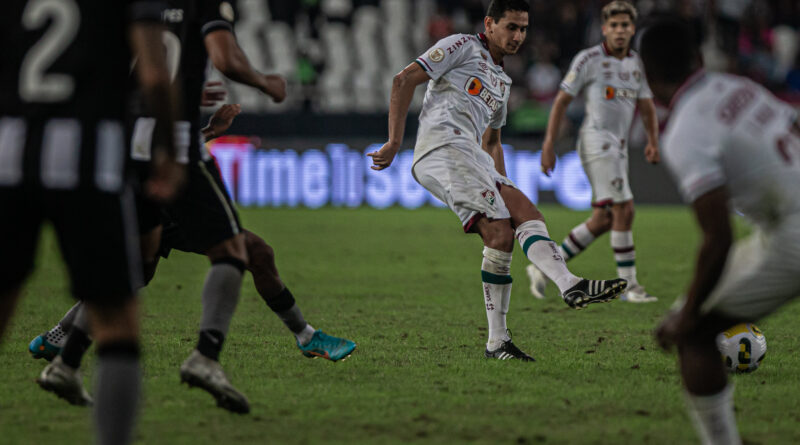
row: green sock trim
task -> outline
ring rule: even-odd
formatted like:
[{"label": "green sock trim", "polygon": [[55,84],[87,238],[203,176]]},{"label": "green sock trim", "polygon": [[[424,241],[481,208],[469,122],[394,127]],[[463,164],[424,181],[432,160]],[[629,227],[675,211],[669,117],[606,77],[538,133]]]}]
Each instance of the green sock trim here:
[{"label": "green sock trim", "polygon": [[628,261],[618,261],[617,264],[618,267],[631,267],[635,265],[635,260],[630,260]]},{"label": "green sock trim", "polygon": [[567,255],[570,258],[575,256],[575,255],[568,247],[566,243],[562,243],[561,247]]},{"label": "green sock trim", "polygon": [[509,275],[499,275],[495,274],[485,271],[481,271],[482,279],[483,282],[491,284],[500,284],[498,285],[511,284],[512,282],[512,277]]},{"label": "green sock trim", "polygon": [[523,249],[525,256],[527,256],[527,252],[532,244],[538,241],[553,241],[549,238],[537,235],[533,235],[526,240],[523,245]]}]

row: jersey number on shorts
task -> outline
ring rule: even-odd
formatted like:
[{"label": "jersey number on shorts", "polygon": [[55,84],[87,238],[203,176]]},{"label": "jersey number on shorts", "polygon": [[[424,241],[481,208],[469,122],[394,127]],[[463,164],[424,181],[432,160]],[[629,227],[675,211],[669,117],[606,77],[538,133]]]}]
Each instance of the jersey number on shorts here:
[{"label": "jersey number on shorts", "polygon": [[45,73],[52,64],[69,46],[77,35],[81,20],[80,11],[74,0],[30,0],[27,4],[22,16],[22,25],[27,30],[33,31],[41,28],[51,21],[50,26],[39,41],[27,53],[21,65],[20,73],[19,96],[24,102],[37,102],[50,103],[66,101],[71,98],[75,88],[74,79],[67,74]]}]

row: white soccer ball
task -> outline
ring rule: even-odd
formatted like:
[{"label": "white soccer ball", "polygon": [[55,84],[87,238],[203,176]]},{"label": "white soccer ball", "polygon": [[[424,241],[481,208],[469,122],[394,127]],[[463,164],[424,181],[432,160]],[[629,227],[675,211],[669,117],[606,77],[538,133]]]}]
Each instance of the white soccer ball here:
[{"label": "white soccer ball", "polygon": [[722,355],[723,362],[729,372],[746,373],[754,371],[759,367],[765,355],[767,347],[765,337],[759,328],[751,323],[743,323],[732,327],[718,335],[717,340],[717,345]]}]

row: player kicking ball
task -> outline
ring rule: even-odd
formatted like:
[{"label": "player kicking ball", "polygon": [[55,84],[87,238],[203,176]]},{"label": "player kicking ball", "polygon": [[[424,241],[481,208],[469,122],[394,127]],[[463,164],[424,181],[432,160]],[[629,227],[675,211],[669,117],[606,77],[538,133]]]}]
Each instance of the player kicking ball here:
[{"label": "player kicking ball", "polygon": [[[800,294],[800,194],[800,130],[795,109],[779,100],[764,88],[748,79],[726,74],[704,73],[699,49],[687,25],[676,20],[662,20],[645,30],[641,43],[641,53],[655,96],[670,107],[669,121],[663,137],[664,157],[685,199],[690,202],[702,234],[694,275],[680,308],[666,317],[657,330],[658,341],[664,348],[677,347],[689,413],[704,444],[741,444],[734,413],[733,386],[729,384],[715,339],[719,333],[741,322],[752,322],[772,313]],[[755,225],[755,233],[734,244],[730,216],[733,207]]]},{"label": "player kicking ball", "polygon": [[556,245],[549,237],[542,214],[506,176],[499,129],[505,124],[511,80],[503,70],[503,57],[516,54],[525,39],[529,22],[529,3],[523,0],[492,0],[484,21],[486,32],[476,35],[457,34],[445,38],[394,77],[389,114],[389,140],[379,151],[371,153],[375,170],[382,170],[390,166],[401,145],[410,102],[417,85],[428,82],[414,154],[412,173],[419,183],[457,214],[466,233],[479,233],[484,243],[481,271],[489,331],[485,354],[488,359],[535,361],[512,343],[506,323],[512,284],[510,269],[515,236],[528,258],[558,285],[564,300],[570,307],[581,309],[590,304],[610,301],[618,297],[628,284],[622,279],[605,281],[585,280],[570,273]]},{"label": "player kicking ball", "polygon": [[[578,152],[585,172],[591,184],[593,193],[593,213],[587,221],[572,229],[560,246],[561,254],[567,262],[582,252],[598,237],[611,230],[610,240],[617,266],[618,276],[628,281],[628,289],[621,299],[632,303],[645,303],[657,301],[656,297],[649,295],[637,280],[632,226],[634,214],[634,205],[628,177],[628,157],[627,138],[637,105],[645,126],[648,142],[644,152],[649,163],[659,163],[658,134],[658,123],[652,96],[638,55],[630,49],[630,42],[635,32],[636,10],[629,2],[613,1],[602,9],[602,30],[605,40],[600,44],[582,51],[576,55],[555,99],[548,124],[541,157],[542,171],[549,176],[555,167],[554,143],[568,106],[574,98],[583,92],[586,100],[585,117],[579,135]],[[547,280],[545,274],[533,265],[529,265],[527,271],[531,281],[531,292],[538,298],[543,298]]]}]

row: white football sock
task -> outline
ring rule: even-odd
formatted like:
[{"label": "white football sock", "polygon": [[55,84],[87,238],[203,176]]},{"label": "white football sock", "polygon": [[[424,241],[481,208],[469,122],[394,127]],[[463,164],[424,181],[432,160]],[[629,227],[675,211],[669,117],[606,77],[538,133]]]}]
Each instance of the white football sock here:
[{"label": "white football sock", "polygon": [[568,261],[576,256],[588,247],[595,239],[595,237],[589,230],[585,222],[572,229],[572,230],[565,238],[560,247],[564,257],[565,261]]},{"label": "white football sock", "polygon": [[305,346],[311,341],[314,334],[315,330],[310,324],[307,324],[305,328],[301,332],[294,334],[299,344]]},{"label": "white football sock", "polygon": [[692,395],[686,391],[686,398],[689,412],[704,445],[737,445],[741,444],[735,418],[733,399],[734,388],[732,384],[728,384],[722,391],[716,394],[705,396]]},{"label": "white football sock", "polygon": [[532,263],[538,268],[552,281],[556,284],[562,293],[577,284],[581,279],[569,271],[556,243],[551,240],[544,222],[537,220],[529,220],[517,227],[516,236],[525,254]]},{"label": "white football sock", "polygon": [[636,274],[635,261],[635,254],[633,238],[631,231],[611,231],[610,238],[611,245],[617,265],[618,276],[628,281],[628,289],[638,285]]},{"label": "white football sock", "polygon": [[510,275],[510,269],[512,258],[512,253],[499,251],[485,246],[483,250],[482,274],[483,290],[489,329],[487,345],[487,350],[492,351],[500,347],[504,341],[510,340],[507,334],[506,316],[510,302],[510,296],[512,284],[512,279]]}]

